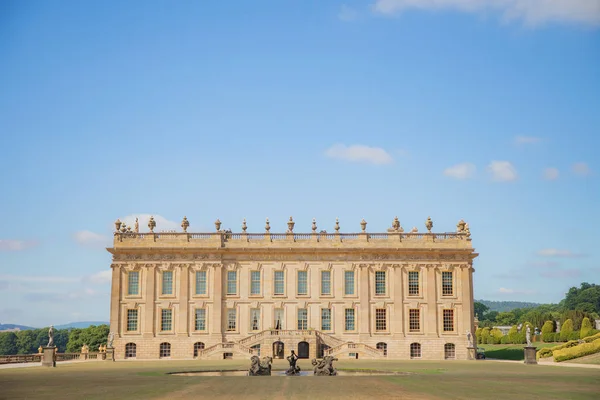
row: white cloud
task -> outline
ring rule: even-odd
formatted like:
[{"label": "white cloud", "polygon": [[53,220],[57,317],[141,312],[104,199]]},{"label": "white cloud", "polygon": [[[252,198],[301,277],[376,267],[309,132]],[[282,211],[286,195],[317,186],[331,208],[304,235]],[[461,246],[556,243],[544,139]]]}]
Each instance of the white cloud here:
[{"label": "white cloud", "polygon": [[578,163],[573,164],[571,168],[572,172],[576,174],[577,175],[584,176],[589,175],[590,171],[591,172],[589,167],[586,163],[582,162],[578,162]]},{"label": "white cloud", "polygon": [[20,251],[36,246],[37,242],[33,241],[11,240],[0,240],[0,251]]},{"label": "white cloud", "polygon": [[339,12],[338,13],[338,17],[340,20],[348,22],[356,20],[358,17],[358,12],[354,9],[350,7],[345,4],[342,4],[342,5]]},{"label": "white cloud", "polygon": [[[180,227],[181,223],[169,220],[161,215],[153,214],[132,214],[126,216],[119,219],[127,225],[134,229],[135,219],[138,218],[139,228],[140,232],[145,232],[149,231],[148,222],[152,215],[156,223],[156,226],[154,230],[156,232],[175,230],[182,231],[182,228]],[[192,223],[190,220],[190,228]]]},{"label": "white cloud", "polygon": [[545,180],[554,180],[558,179],[559,175],[559,171],[557,168],[549,167],[551,168],[546,168],[543,175]]},{"label": "white cloud", "polygon": [[103,235],[99,234],[86,230],[75,232],[74,237],[75,241],[82,245],[97,247],[103,247],[110,244],[110,239]]},{"label": "white cloud", "polygon": [[570,258],[581,257],[581,254],[575,253],[569,250],[552,248],[549,248],[545,249],[539,250],[537,254],[540,256],[549,257],[561,257]]},{"label": "white cloud", "polygon": [[518,145],[535,144],[541,142],[542,139],[538,137],[519,136],[515,136],[514,143]]},{"label": "white cloud", "polygon": [[104,270],[97,273],[87,277],[85,277],[82,279],[84,282],[88,282],[96,284],[103,284],[110,283],[112,279],[112,270]]},{"label": "white cloud", "polygon": [[552,22],[561,22],[600,26],[600,0],[376,0],[373,6],[375,12],[388,15],[399,13],[409,9],[438,10],[449,9],[472,13],[499,12],[505,20],[521,20],[526,26],[534,26]]},{"label": "white cloud", "polygon": [[476,169],[475,165],[467,162],[459,164],[446,168],[443,172],[444,175],[453,178],[463,180],[468,179],[474,176]]},{"label": "white cloud", "polygon": [[392,156],[383,149],[378,147],[372,147],[361,145],[356,145],[346,146],[342,144],[337,144],[326,150],[325,155],[331,158],[354,162],[362,162],[380,165],[383,164],[389,164],[393,162]]},{"label": "white cloud", "polygon": [[502,182],[515,181],[518,177],[517,171],[511,163],[507,161],[492,161],[487,168],[491,174],[494,181]]}]

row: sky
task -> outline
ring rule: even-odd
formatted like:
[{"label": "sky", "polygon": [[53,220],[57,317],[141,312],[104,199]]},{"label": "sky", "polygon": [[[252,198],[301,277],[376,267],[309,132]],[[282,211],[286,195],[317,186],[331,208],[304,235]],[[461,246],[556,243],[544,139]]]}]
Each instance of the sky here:
[{"label": "sky", "polygon": [[112,232],[117,217],[131,224],[137,215],[143,232],[150,214],[157,220],[157,230],[178,230],[184,214],[194,232],[213,231],[215,218],[236,232],[246,217],[249,232],[262,232],[267,216],[274,232],[284,232],[289,215],[294,217],[297,232],[309,232],[313,217],[320,229],[332,230],[337,216],[342,232],[357,232],[364,217],[369,232],[385,232],[397,215],[405,229],[423,230],[430,215],[436,232],[454,231],[460,218],[468,222],[476,252],[474,283],[475,299],[559,302],[569,288],[585,281],[600,283],[600,257],[597,252],[600,187],[600,0],[373,0],[355,1],[313,0],[80,2],[4,0],[0,5],[0,322],[38,326],[88,320],[108,321]]}]

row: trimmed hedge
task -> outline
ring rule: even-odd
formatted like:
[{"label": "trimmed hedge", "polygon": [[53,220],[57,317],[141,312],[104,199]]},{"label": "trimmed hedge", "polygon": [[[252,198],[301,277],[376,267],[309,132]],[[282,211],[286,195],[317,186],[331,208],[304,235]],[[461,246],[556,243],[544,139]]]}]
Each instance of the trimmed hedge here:
[{"label": "trimmed hedge", "polygon": [[537,352],[537,356],[540,358],[545,358],[553,356],[554,352],[560,350],[577,346],[579,344],[579,340],[573,340],[557,346],[543,348]]},{"label": "trimmed hedge", "polygon": [[573,328],[573,323],[571,319],[567,319],[562,325],[560,331],[560,337],[561,341],[565,341],[572,340],[571,337],[573,333],[574,329]]},{"label": "trimmed hedge", "polygon": [[597,333],[591,336],[589,336],[583,339],[583,341],[587,343],[595,341],[595,340],[600,339],[600,332]]},{"label": "trimmed hedge", "polygon": [[593,328],[591,322],[589,318],[585,317],[582,322],[580,333],[580,338],[583,339],[586,337],[590,336]]},{"label": "trimmed hedge", "polygon": [[600,338],[588,343],[584,343],[574,347],[561,349],[554,352],[554,359],[556,362],[560,362],[569,360],[593,354],[600,352]]}]

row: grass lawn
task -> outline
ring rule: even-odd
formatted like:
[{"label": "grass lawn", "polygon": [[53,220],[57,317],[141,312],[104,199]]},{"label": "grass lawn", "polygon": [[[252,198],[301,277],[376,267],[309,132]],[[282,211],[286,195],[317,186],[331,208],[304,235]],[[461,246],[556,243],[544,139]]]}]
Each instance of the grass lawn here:
[{"label": "grass lawn", "polygon": [[593,364],[600,365],[600,353],[596,353],[596,354],[591,355],[572,360],[566,361],[566,362],[570,363],[589,364]]},{"label": "grass lawn", "polygon": [[[524,360],[524,353],[523,348],[526,346],[523,344],[499,344],[495,345],[487,344],[477,344],[478,348],[482,348],[485,350],[485,354],[487,358],[507,360]],[[561,344],[559,343],[538,343],[533,344],[538,350],[545,347],[551,347]]]},{"label": "grass lawn", "polygon": [[[410,372],[412,374],[395,376],[299,377],[221,377],[169,376],[167,372],[235,369],[248,369],[248,361],[216,361],[87,362],[83,363],[60,364],[55,368],[30,367],[0,370],[0,399],[165,399],[242,399],[246,400],[279,399],[446,399],[596,399],[600,385],[600,370],[537,365],[530,366],[519,363],[502,363],[487,361],[447,361],[443,362],[415,361],[343,361],[335,363],[338,369],[366,369]],[[287,366],[284,360],[276,360],[274,370],[284,370]],[[310,370],[311,366],[308,360],[299,360],[302,370]]]}]

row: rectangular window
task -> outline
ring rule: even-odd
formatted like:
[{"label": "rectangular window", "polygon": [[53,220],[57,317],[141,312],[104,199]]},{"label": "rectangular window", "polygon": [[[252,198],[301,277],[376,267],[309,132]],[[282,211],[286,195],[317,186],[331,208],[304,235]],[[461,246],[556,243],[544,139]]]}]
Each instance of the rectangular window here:
[{"label": "rectangular window", "polygon": [[409,312],[409,331],[414,332],[416,332],[420,331],[420,310],[418,309],[410,309]]},{"label": "rectangular window", "polygon": [[386,293],[386,272],[384,271],[376,271],[375,274],[375,294],[378,295],[385,295]]},{"label": "rectangular window", "polygon": [[237,294],[237,271],[227,271],[227,295],[233,295]]},{"label": "rectangular window", "polygon": [[250,330],[255,331],[261,330],[260,329],[260,309],[251,309],[250,312]]},{"label": "rectangular window", "polygon": [[375,325],[376,331],[386,331],[387,329],[387,315],[385,307],[384,309],[376,309],[375,318]]},{"label": "rectangular window", "polygon": [[138,295],[139,293],[139,271],[132,271],[128,273],[128,295]]},{"label": "rectangular window", "polygon": [[128,309],[127,312],[127,331],[137,331],[138,329],[138,310],[136,309]]},{"label": "rectangular window", "polygon": [[284,310],[281,308],[275,308],[274,311],[274,326],[276,330],[284,329],[284,323],[283,325],[284,319]]},{"label": "rectangular window", "polygon": [[227,331],[236,331],[236,309],[227,309]]},{"label": "rectangular window", "polygon": [[324,295],[330,295],[331,293],[331,272],[329,271],[321,271],[321,294]]},{"label": "rectangular window", "polygon": [[355,293],[355,276],[354,271],[345,271],[344,274],[344,291],[345,295],[354,295]]},{"label": "rectangular window", "polygon": [[418,296],[419,294],[419,272],[417,271],[409,271],[408,274],[408,294],[411,296]]},{"label": "rectangular window", "polygon": [[444,309],[443,312],[443,331],[446,332],[453,332],[454,330],[454,310],[452,309]]},{"label": "rectangular window", "polygon": [[198,295],[206,295],[207,293],[207,272],[205,271],[197,271],[196,274],[196,283],[195,294]]},{"label": "rectangular window", "polygon": [[170,309],[162,309],[161,312],[161,331],[171,331],[172,329],[172,310]]},{"label": "rectangular window", "polygon": [[284,295],[284,271],[274,271],[274,294],[277,295]]},{"label": "rectangular window", "polygon": [[206,309],[202,308],[199,308],[195,310],[195,330],[198,331],[205,331],[206,329]]},{"label": "rectangular window", "polygon": [[355,329],[355,310],[353,309],[345,309],[345,330],[348,331],[354,331]]},{"label": "rectangular window", "polygon": [[331,329],[331,309],[327,308],[322,308],[321,311],[321,330],[326,331],[330,331]]},{"label": "rectangular window", "polygon": [[299,308],[298,311],[298,318],[297,329],[300,330],[306,330],[308,329],[307,320],[308,322],[307,313],[307,309],[305,308]]},{"label": "rectangular window", "polygon": [[261,272],[259,271],[251,271],[251,295],[260,295],[261,291]]},{"label": "rectangular window", "polygon": [[452,296],[453,294],[453,273],[449,271],[442,271],[442,295],[445,296]]},{"label": "rectangular window", "polygon": [[173,272],[171,271],[163,271],[162,274],[162,294],[165,295],[172,295],[173,293]]},{"label": "rectangular window", "polygon": [[297,283],[297,294],[300,295],[308,295],[307,278],[308,272],[306,271],[298,271],[297,278],[298,278]]}]

